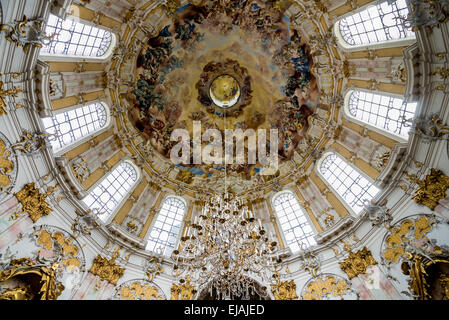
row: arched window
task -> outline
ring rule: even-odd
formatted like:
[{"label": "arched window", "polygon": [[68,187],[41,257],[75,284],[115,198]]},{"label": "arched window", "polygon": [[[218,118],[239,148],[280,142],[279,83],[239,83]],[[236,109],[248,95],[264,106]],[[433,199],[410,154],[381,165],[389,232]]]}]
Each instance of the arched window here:
[{"label": "arched window", "polygon": [[124,161],[119,164],[112,172],[110,172],[102,182],[90,192],[91,193],[82,200],[92,210],[96,209],[101,213],[98,217],[105,222],[109,215],[113,212],[135,184],[138,178],[138,174],[136,169],[131,163]]},{"label": "arched window", "polygon": [[323,160],[319,168],[320,172],[328,183],[354,211],[357,215],[363,208],[365,200],[372,200],[374,197],[380,190],[341,157],[334,153],[329,153]]},{"label": "arched window", "polygon": [[112,43],[113,37],[112,33],[103,29],[72,20],[74,16],[63,20],[54,15],[50,14],[45,30],[47,36],[56,35],[48,41],[50,42],[44,44],[40,51],[40,55],[48,55],[86,57],[104,58]]},{"label": "arched window", "polygon": [[407,139],[410,127],[404,125],[405,120],[413,118],[418,103],[406,103],[403,99],[395,98],[391,96],[384,95],[362,91],[353,91],[349,93],[348,106],[347,111],[350,116],[361,121],[388,132],[398,135]]},{"label": "arched window", "polygon": [[273,205],[286,241],[292,252],[298,252],[302,246],[309,247],[317,244],[313,237],[314,233],[303,210],[292,192],[286,191],[278,195],[273,200]]},{"label": "arched window", "polygon": [[186,205],[182,200],[176,197],[167,197],[164,201],[149,235],[146,249],[153,252],[156,252],[161,249],[163,255],[170,255],[173,250],[174,250],[181,226],[183,217],[186,210]]},{"label": "arched window", "polygon": [[52,117],[42,119],[46,132],[52,135],[50,141],[55,152],[70,144],[105,127],[108,122],[108,113],[104,104],[99,102],[95,102],[72,110],[57,114]]},{"label": "arched window", "polygon": [[401,22],[401,17],[406,18],[409,12],[407,7],[406,0],[398,0],[391,3],[391,0],[387,0],[376,5],[373,5],[364,10],[344,18],[338,22],[338,26],[341,36],[348,46],[352,46],[369,45],[393,40],[412,39],[415,37],[414,32],[409,29],[404,28]]}]

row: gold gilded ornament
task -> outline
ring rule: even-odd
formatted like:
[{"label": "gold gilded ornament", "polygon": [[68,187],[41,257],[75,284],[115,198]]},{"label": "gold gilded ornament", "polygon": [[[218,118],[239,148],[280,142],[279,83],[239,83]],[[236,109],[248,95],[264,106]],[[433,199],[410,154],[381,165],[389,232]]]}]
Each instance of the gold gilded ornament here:
[{"label": "gold gilded ornament", "polygon": [[439,200],[446,198],[446,192],[449,187],[449,177],[444,174],[441,170],[431,168],[429,173],[422,182],[414,177],[410,178],[419,185],[419,189],[416,192],[415,196],[412,197],[416,203],[427,206],[433,211],[438,204]]},{"label": "gold gilded ornament", "polygon": [[297,294],[296,293],[296,285],[294,281],[295,280],[285,281],[281,282],[278,274],[276,274],[277,283],[273,285],[271,285],[271,290],[275,298],[275,300],[294,300],[298,298]]},{"label": "gold gilded ornament", "polygon": [[154,278],[164,272],[164,270],[162,267],[163,258],[155,256],[153,256],[148,262],[146,273],[150,282],[153,282]]},{"label": "gold gilded ornament", "polygon": [[[406,244],[407,239],[413,237],[416,241],[425,238],[425,234],[429,232],[432,226],[432,222],[429,217],[425,216],[421,216],[415,220],[406,219],[397,227],[391,228],[389,229],[390,233],[386,238],[386,248],[383,254],[384,258],[390,262],[398,262],[402,255],[406,254],[405,250]],[[406,236],[413,231],[413,235]]]},{"label": "gold gilded ornament", "polygon": [[123,300],[164,300],[164,296],[160,294],[158,288],[154,286],[152,286],[148,283],[142,284],[139,282],[134,282],[129,285],[121,287],[120,292],[120,299]]},{"label": "gold gilded ornament", "polygon": [[179,285],[173,283],[171,289],[171,300],[193,300],[193,298],[197,291],[196,290],[190,283],[190,277],[186,275],[186,279],[181,279]]},{"label": "gold gilded ornament", "polygon": [[37,244],[43,246],[47,250],[52,250],[54,243],[57,243],[62,249],[62,253],[64,257],[61,262],[65,265],[70,273],[74,267],[80,267],[81,263],[77,257],[79,252],[78,247],[72,243],[72,239],[69,237],[66,238],[61,232],[55,232],[52,234],[45,229],[41,230],[41,231],[37,240]]},{"label": "gold gilded ornament", "polygon": [[34,182],[24,185],[22,190],[14,194],[17,199],[22,206],[21,211],[13,214],[10,220],[14,220],[18,218],[18,216],[24,213],[28,213],[29,216],[33,222],[35,222],[42,217],[49,215],[53,211],[50,207],[46,200],[47,196],[53,193],[56,187],[50,187],[46,193],[41,193],[39,189],[35,188],[35,183]]},{"label": "gold gilded ornament", "polygon": [[328,297],[333,296],[340,297],[343,301],[343,296],[347,291],[347,281],[343,280],[336,281],[338,280],[332,275],[328,275],[324,278],[320,277],[311,282],[307,286],[306,291],[303,295],[304,300],[321,300]]},{"label": "gold gilded ornament", "polygon": [[[6,110],[4,109],[6,106],[6,104],[5,97],[10,96],[18,97],[17,96],[17,95],[19,92],[23,92],[23,90],[19,89],[16,87],[15,87],[12,89],[7,90],[3,89],[4,83],[3,81],[0,81],[0,116],[3,115],[7,114]],[[0,72],[0,76],[2,75]]]},{"label": "gold gilded ornament", "polygon": [[22,279],[29,276],[40,276],[39,286],[39,290],[34,292],[28,285],[24,285],[14,288],[5,290],[0,296],[0,300],[33,300],[37,298],[41,300],[56,300],[64,289],[64,285],[56,280],[55,272],[57,265],[50,267],[42,266],[38,265],[29,258],[12,259],[10,263],[11,269],[0,270],[0,283],[12,279]]},{"label": "gold gilded ornament", "polygon": [[378,156],[376,160],[377,164],[377,168],[380,170],[384,168],[385,168],[386,165],[390,157],[390,151],[387,151],[382,154],[383,155]]},{"label": "gold gilded ornament", "polygon": [[377,261],[372,257],[372,253],[365,247],[361,250],[354,253],[349,247],[345,246],[345,249],[349,252],[349,257],[344,260],[343,262],[339,262],[340,267],[348,276],[350,280],[360,274],[365,274],[368,267],[377,264]]},{"label": "gold gilded ornament", "polygon": [[95,258],[92,266],[89,271],[91,274],[99,276],[100,280],[105,280],[114,285],[116,285],[118,280],[124,275],[125,269],[119,266],[114,262],[117,256],[116,252],[110,260],[99,255]]},{"label": "gold gilded ornament", "polygon": [[[11,155],[11,151],[7,150],[6,145],[4,141],[0,139],[0,190],[4,187],[5,187],[11,184],[11,181],[9,175],[13,170],[14,168],[14,164],[9,158]],[[1,110],[0,113],[1,115]]]}]

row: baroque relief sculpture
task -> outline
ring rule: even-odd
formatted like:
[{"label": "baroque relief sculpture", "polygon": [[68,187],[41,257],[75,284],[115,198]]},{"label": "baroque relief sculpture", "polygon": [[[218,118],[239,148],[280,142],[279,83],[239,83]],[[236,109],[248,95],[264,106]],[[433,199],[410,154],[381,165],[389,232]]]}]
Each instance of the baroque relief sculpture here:
[{"label": "baroque relief sculpture", "polygon": [[416,194],[412,197],[418,204],[425,205],[432,210],[437,206],[440,200],[446,198],[446,192],[449,187],[449,177],[444,174],[441,170],[431,168],[430,173],[426,176],[424,180],[420,181],[415,178],[413,182],[417,182],[419,186],[418,190],[416,190]]},{"label": "baroque relief sculpture", "polygon": [[277,283],[271,286],[271,290],[275,298],[275,300],[294,300],[298,298],[297,294],[296,293],[296,285],[294,280],[286,281],[281,281],[278,275],[277,279]]},{"label": "baroque relief sculpture", "polygon": [[[4,87],[4,82],[2,81],[0,81],[0,116],[7,114],[5,108],[7,105],[6,100],[5,102],[5,97],[10,96],[17,97],[17,95],[19,92],[23,92],[24,91],[15,87],[12,89],[8,89],[6,90],[2,87]],[[0,73],[0,75],[1,77],[2,73]]]},{"label": "baroque relief sculpture", "polygon": [[89,270],[90,273],[99,277],[101,281],[105,280],[111,284],[116,285],[118,280],[124,275],[125,269],[121,267],[115,263],[118,253],[116,252],[111,259],[104,258],[99,255],[94,259],[93,264]]},{"label": "baroque relief sculpture", "polygon": [[10,149],[10,144],[6,137],[0,132],[0,195],[0,199],[10,191],[14,187],[17,173],[17,157],[15,153]]},{"label": "baroque relief sculpture", "polygon": [[325,300],[338,298],[342,300],[346,294],[350,295],[354,295],[354,292],[351,291],[350,285],[348,281],[336,275],[323,273],[317,277],[312,279],[307,282],[303,289],[302,295],[302,299],[307,300]]},{"label": "baroque relief sculpture", "polygon": [[114,297],[114,299],[127,300],[165,300],[166,298],[164,292],[155,284],[142,279],[137,279],[133,280],[130,280],[120,285],[116,290]]},{"label": "baroque relief sculpture", "polygon": [[21,214],[27,213],[32,221],[35,222],[42,217],[50,214],[53,210],[49,205],[46,200],[47,197],[55,191],[56,187],[49,187],[47,192],[41,193],[39,189],[35,187],[35,183],[34,182],[26,184],[19,192],[14,194],[18,201],[22,206],[21,211],[14,213],[11,217],[12,220],[17,219]]},{"label": "baroque relief sculpture", "polygon": [[349,255],[343,262],[339,262],[340,267],[348,276],[350,280],[360,274],[364,274],[369,266],[376,265],[377,263],[373,257],[371,253],[367,247],[365,247],[361,250],[354,252],[348,247],[346,247],[347,251],[348,251]]}]

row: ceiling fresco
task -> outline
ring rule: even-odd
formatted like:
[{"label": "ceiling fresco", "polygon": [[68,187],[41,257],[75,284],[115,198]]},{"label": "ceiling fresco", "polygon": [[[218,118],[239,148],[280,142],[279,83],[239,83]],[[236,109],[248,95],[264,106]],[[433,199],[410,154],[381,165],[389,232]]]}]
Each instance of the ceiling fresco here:
[{"label": "ceiling fresco", "polygon": [[[192,137],[193,121],[201,121],[202,132],[212,127],[220,130],[224,141],[224,129],[278,129],[279,140],[278,151],[280,165],[293,157],[310,126],[310,116],[315,113],[319,100],[319,91],[316,78],[312,73],[313,63],[309,47],[291,24],[285,12],[290,6],[290,2],[222,1],[204,1],[198,4],[189,4],[178,9],[173,15],[164,17],[157,32],[144,43],[136,60],[135,77],[135,86],[125,95],[131,107],[128,116],[132,124],[164,159],[170,161],[170,151],[177,142],[170,140],[171,132],[178,128],[186,128]],[[193,185],[201,184],[204,179],[229,177],[249,182],[253,180],[267,181],[279,175],[279,171],[269,173],[267,167],[258,163],[254,165],[233,163],[225,165],[203,164],[176,165],[181,170],[176,180]]]}]

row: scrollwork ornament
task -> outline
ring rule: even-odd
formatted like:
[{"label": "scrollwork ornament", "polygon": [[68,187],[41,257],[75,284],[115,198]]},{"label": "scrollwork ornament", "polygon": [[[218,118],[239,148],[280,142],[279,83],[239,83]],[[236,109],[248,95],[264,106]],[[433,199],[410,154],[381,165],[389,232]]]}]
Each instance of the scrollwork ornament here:
[{"label": "scrollwork ornament", "polygon": [[449,140],[449,125],[445,125],[440,118],[438,114],[432,114],[425,118],[416,118],[409,120],[404,120],[404,126],[410,127],[410,133],[414,133],[422,137],[424,141],[428,141],[429,142],[437,140]]},{"label": "scrollwork ornament", "polygon": [[81,212],[78,208],[75,212],[77,215],[70,229],[73,231],[73,237],[76,238],[82,234],[86,236],[91,235],[91,231],[99,226],[98,219],[98,215],[103,214],[96,209],[89,209],[85,212]]},{"label": "scrollwork ornament", "polygon": [[56,33],[51,35],[46,35],[44,28],[45,20],[42,18],[27,18],[25,14],[21,20],[16,20],[14,25],[6,24],[0,25],[0,31],[5,32],[5,39],[15,44],[16,48],[17,47],[21,46],[26,53],[31,45],[40,48],[44,45],[48,45],[53,38],[57,35]]},{"label": "scrollwork ornament", "polygon": [[339,276],[332,274],[324,273],[315,278],[312,278],[307,282],[302,290],[301,299],[306,300],[328,300],[334,297],[344,300],[344,296],[349,295],[356,296],[357,300],[359,299],[359,294],[355,290],[351,288],[350,282],[343,278]]},{"label": "scrollwork ornament", "polygon": [[[18,88],[19,87],[14,87],[11,89],[4,89],[4,82],[0,80],[0,116],[8,114],[5,108],[7,105],[5,98],[9,96],[16,97],[17,97],[19,92],[24,92],[23,90]],[[0,73],[1,77],[2,73]]]},{"label": "scrollwork ornament", "polygon": [[38,154],[41,150],[46,147],[49,142],[49,134],[45,133],[37,132],[30,132],[25,129],[20,139],[20,140],[13,145],[11,145],[11,149],[22,153],[30,156]]},{"label": "scrollwork ornament", "polygon": [[84,157],[78,156],[72,162],[71,166],[75,176],[80,183],[83,183],[87,178],[90,174],[89,166],[87,161]]},{"label": "scrollwork ornament", "polygon": [[8,139],[0,132],[0,200],[6,195],[11,193],[11,190],[14,188],[16,180],[18,168],[17,156],[15,152],[10,148],[10,143]]},{"label": "scrollwork ornament", "polygon": [[36,187],[34,182],[31,183],[27,184],[18,192],[14,194],[18,201],[22,206],[21,210],[11,215],[10,220],[16,220],[21,214],[27,213],[32,221],[35,222],[42,217],[50,214],[53,210],[49,205],[45,199],[55,191],[56,187],[49,187],[47,192],[43,193]]},{"label": "scrollwork ornament", "polygon": [[437,169],[431,168],[429,174],[422,180],[417,179],[415,175],[408,175],[409,179],[418,184],[419,188],[415,192],[415,194],[412,198],[416,203],[427,206],[433,211],[438,204],[440,200],[446,198],[446,192],[449,187],[449,177],[444,174],[441,170]]},{"label": "scrollwork ornament", "polygon": [[449,19],[449,0],[407,0],[408,4],[411,9],[407,17],[403,19],[403,24],[406,29],[410,28],[414,31],[416,31],[420,28],[426,28],[428,31],[435,27],[439,27],[443,23],[447,22]]},{"label": "scrollwork ornament", "polygon": [[111,284],[116,285],[118,280],[124,275],[125,269],[116,264],[115,261],[118,254],[114,254],[111,260],[103,257],[99,255],[95,258],[92,266],[89,271],[92,274],[98,276],[101,281],[105,280]]},{"label": "scrollwork ornament", "polygon": [[[381,256],[381,264],[385,266],[389,270],[393,264],[410,259],[410,254],[417,255],[428,258],[441,254],[441,250],[443,246],[440,247],[436,245],[435,240],[431,239],[427,236],[437,225],[449,223],[448,219],[434,215],[417,214],[419,215],[410,216],[399,221],[387,228],[389,232],[385,235],[383,242]],[[444,250],[448,251],[449,247]]]},{"label": "scrollwork ornament", "polygon": [[112,300],[166,300],[166,296],[160,287],[155,284],[144,279],[134,279],[121,284],[120,286],[116,288],[115,293]]},{"label": "scrollwork ornament", "polygon": [[341,269],[348,275],[349,279],[352,279],[360,274],[365,274],[368,267],[372,266],[377,264],[377,261],[373,257],[369,249],[365,247],[361,250],[354,252],[345,244],[345,248],[349,255],[345,260],[339,263]]},{"label": "scrollwork ornament", "polygon": [[153,282],[154,278],[164,272],[164,269],[162,268],[163,258],[162,254],[159,251],[159,254],[152,257],[146,261],[145,268],[145,272],[148,277],[149,282]]},{"label": "scrollwork ornament", "polygon": [[302,244],[302,249],[300,255],[302,259],[302,261],[300,267],[302,269],[309,272],[312,276],[312,277],[316,278],[320,273],[321,260],[318,255],[315,254],[303,245]]},{"label": "scrollwork ornament", "polygon": [[[444,279],[448,276],[448,272],[442,272],[449,263],[449,247],[444,243],[438,244],[436,239],[431,238],[433,229],[448,224],[448,219],[433,215],[417,214],[419,215],[410,216],[399,221],[393,226],[389,228],[389,232],[383,240],[382,263],[386,268],[387,272],[390,273],[394,265],[400,263],[400,268],[403,274],[407,276],[407,280],[409,287],[409,291],[402,291],[403,294],[414,299],[423,300],[434,299],[433,295],[436,293],[435,288],[439,286],[441,290],[440,294],[443,298],[445,294],[445,283]],[[437,265],[443,266],[439,274]],[[429,269],[437,267],[434,272]]]},{"label": "scrollwork ornament", "polygon": [[296,291],[296,284],[294,280],[293,279],[289,281],[281,281],[279,275],[280,274],[275,274],[276,283],[271,285],[271,290],[275,298],[275,300],[294,300],[298,299],[298,297]]}]

